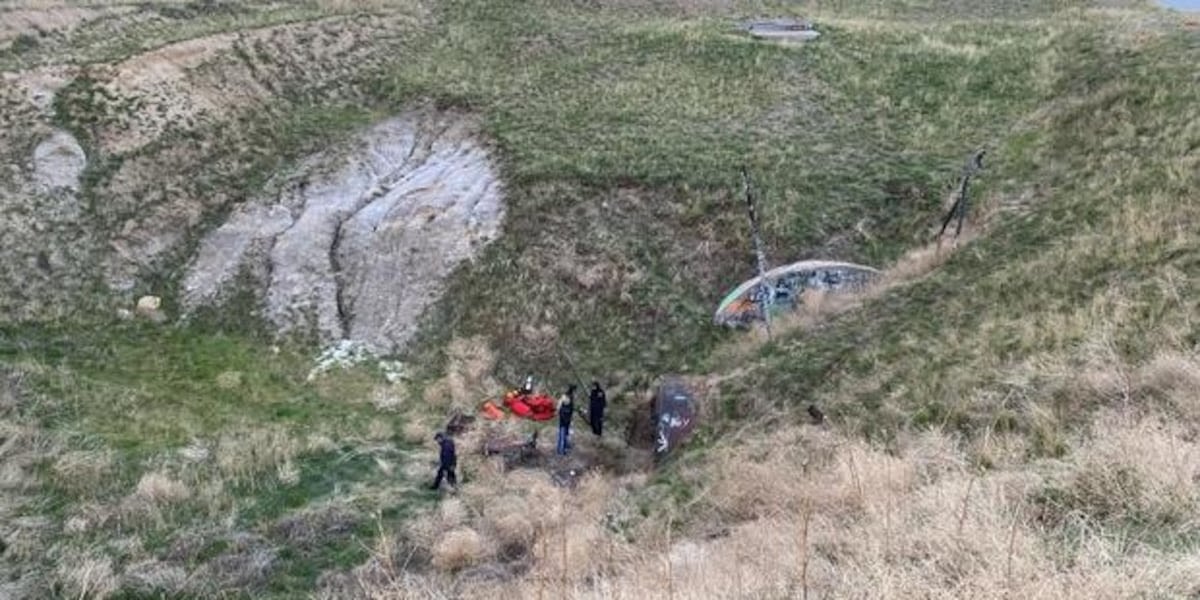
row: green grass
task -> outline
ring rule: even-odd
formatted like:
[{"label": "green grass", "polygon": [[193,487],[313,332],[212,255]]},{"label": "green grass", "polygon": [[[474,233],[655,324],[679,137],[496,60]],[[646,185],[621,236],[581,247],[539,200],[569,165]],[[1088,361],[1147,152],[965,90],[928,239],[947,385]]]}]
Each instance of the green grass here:
[{"label": "green grass", "polygon": [[[1024,178],[1031,162],[1041,165],[1026,185],[1038,195],[1030,214],[997,222],[992,230],[927,279],[890,294],[822,330],[780,341],[765,349],[759,376],[744,385],[760,394],[784,398],[815,394],[834,398],[842,416],[894,429],[910,419],[948,421],[971,431],[990,422],[1005,406],[971,405],[967,390],[1004,392],[1004,371],[1031,356],[1072,353],[1087,337],[1106,330],[1118,343],[1123,356],[1137,363],[1163,347],[1162,331],[1172,331],[1186,348],[1200,337],[1189,316],[1196,290],[1192,281],[1170,275],[1190,271],[1200,258],[1200,244],[1162,225],[1196,222],[1195,203],[1187,200],[1197,185],[1197,175],[1180,166],[1196,162],[1186,154],[1200,142],[1196,128],[1198,92],[1179,83],[1199,54],[1194,42],[1184,35],[1168,35],[1132,52],[1089,34],[1066,41],[1062,77],[1044,94],[1047,104],[1066,96],[1083,99],[1078,105],[1057,110],[1003,147],[1002,159],[983,177],[995,181]],[[838,393],[868,378],[873,386],[856,393]],[[875,410],[883,396],[893,411]],[[999,193],[986,201],[1004,202]]]},{"label": "green grass", "polygon": [[[278,566],[269,573],[261,593],[282,598],[311,590],[319,574],[331,569],[347,569],[362,562],[378,532],[395,528],[436,498],[400,474],[384,474],[375,464],[380,457],[401,465],[412,459],[410,445],[396,438],[368,443],[367,426],[375,418],[398,424],[405,417],[380,415],[366,400],[383,379],[371,368],[356,368],[307,379],[313,356],[309,349],[289,346],[273,347],[262,339],[187,326],[175,327],[116,321],[92,330],[49,326],[8,327],[0,331],[0,362],[27,374],[25,395],[31,400],[18,422],[36,425],[53,445],[43,450],[33,474],[38,483],[17,514],[51,518],[60,525],[74,515],[94,516],[97,505],[120,511],[143,475],[152,471],[166,472],[192,489],[190,498],[162,509],[159,517],[115,516],[105,525],[69,537],[67,544],[102,545],[124,532],[140,539],[136,555],[111,554],[122,566],[146,556],[172,561],[174,546],[199,531],[209,546],[187,564],[194,569],[228,551],[226,537],[240,531],[259,533],[280,552]],[[328,504],[346,504],[350,530],[300,547],[276,531],[276,524],[291,515]],[[290,461],[296,473],[294,482],[279,481],[271,464],[255,467],[254,453],[272,450],[272,446],[234,446],[232,452],[246,452],[246,458],[220,454],[222,444],[237,444],[265,428],[281,436],[301,446]],[[96,483],[85,487],[59,474],[55,466],[67,450],[113,453],[114,463]],[[216,453],[215,458],[192,466],[176,456],[180,449],[199,440]],[[336,445],[330,449],[304,450],[304,443],[322,435]],[[235,472],[227,472],[223,461],[232,459]],[[214,509],[230,520],[214,521]],[[36,561],[41,567],[53,568],[53,562]]]},{"label": "green grass", "polygon": [[[190,184],[229,199],[211,206],[180,248],[150,268],[137,291],[160,293],[173,315],[177,281],[196,240],[240,201],[270,188],[269,177],[373,120],[420,101],[480,114],[506,182],[508,214],[503,237],[454,275],[406,360],[418,367],[418,385],[442,374],[444,344],[455,337],[484,336],[498,352],[497,378],[513,382],[532,369],[554,387],[575,378],[562,349],[591,377],[619,378],[636,392],[664,372],[719,373],[750,367],[721,390],[726,402],[697,435],[695,449],[667,467],[639,499],[644,515],[693,501],[698,491],[682,473],[747,419],[775,413],[779,422],[800,420],[809,401],[821,404],[834,422],[884,441],[906,430],[943,427],[970,437],[988,429],[1026,435],[1034,456],[1060,456],[1070,449],[1063,433],[1086,421],[1098,403],[1041,381],[1020,380],[1021,365],[1041,359],[1070,363],[1098,330],[1108,331],[1123,359],[1137,364],[1163,348],[1165,332],[1183,349],[1200,343],[1195,314],[1200,247],[1195,241],[1199,99],[1193,71],[1200,58],[1194,35],[1175,33],[1138,40],[1120,36],[1102,17],[1073,10],[1078,2],[824,2],[815,10],[824,35],[814,44],[795,47],[756,43],[731,32],[732,15],[506,0],[437,4],[428,27],[380,45],[397,57],[353,76],[353,100],[325,98],[332,88],[311,90],[239,120],[166,135],[143,154],[204,140],[216,143],[189,174]],[[54,472],[54,452],[35,465],[36,490],[20,500],[20,515],[50,515],[58,525],[91,502],[114,506],[151,470],[179,476],[197,491],[223,477],[229,485],[214,506],[194,496],[165,512],[164,523],[135,527],[149,555],[160,556],[187,534],[207,540],[193,567],[231,551],[224,536],[240,530],[260,533],[281,549],[284,564],[260,592],[285,597],[310,591],[321,573],[360,565],[379,528],[395,528],[434,500],[401,476],[382,474],[375,460],[415,461],[405,443],[365,440],[371,421],[401,422],[406,416],[382,415],[365,401],[382,378],[366,366],[308,381],[314,348],[301,342],[275,344],[256,315],[253,295],[245,293],[181,326],[111,321],[81,306],[71,321],[0,327],[0,363],[26,374],[32,402],[4,418],[43,430],[56,449],[113,451],[117,459],[105,484],[82,494]],[[746,164],[763,192],[764,227],[773,262],[822,257],[884,266],[925,241],[964,158],[979,146],[992,150],[975,195],[992,216],[987,234],[962,248],[938,271],[813,330],[780,335],[739,365],[714,352],[740,335],[711,327],[711,311],[721,296],[752,273],[736,171]],[[22,44],[20,54],[0,56],[0,67],[51,58],[110,60],[152,43],[323,15],[314,3],[207,13],[190,4],[165,17],[188,23],[170,31],[135,29],[126,41],[95,39],[92,29],[62,43]],[[325,435],[335,447],[295,452],[296,481],[281,483],[270,466],[237,476],[180,465],[179,448],[270,429],[299,439]],[[350,533],[317,548],[295,546],[271,533],[278,520],[349,497],[357,518]],[[148,206],[139,198],[106,194],[108,179],[125,157],[95,157],[86,184],[98,231],[111,233]],[[82,78],[59,95],[58,120],[86,142],[97,123],[131,107],[112,105]],[[1193,532],[1132,520],[1129,537],[1162,547],[1192,547]],[[117,534],[109,525],[63,544],[98,543]],[[212,506],[233,518],[219,527]],[[529,331],[550,325],[544,340]]]},{"label": "green grass", "polygon": [[[427,342],[411,359],[437,371],[436,348],[452,336],[485,333],[496,345],[519,337],[522,324],[553,324],[559,339],[591,373],[693,371],[724,335],[704,326],[717,299],[750,274],[736,169],[747,164],[764,194],[764,227],[774,262],[823,257],[884,264],[914,243],[923,223],[933,215],[967,152],[992,143],[1036,102],[1036,53],[1052,38],[1038,21],[973,22],[864,29],[833,14],[860,15],[858,5],[835,8],[820,43],[799,47],[757,43],[732,33],[730,20],[545,3],[448,3],[438,6],[433,25],[396,41],[405,60],[362,75],[367,109],[321,103],[284,105],[228,128],[200,132],[202,139],[217,140],[213,156],[241,155],[238,169],[195,173],[191,184],[238,197],[251,195],[290,161],[373,117],[421,98],[482,113],[509,184],[509,235],[453,280],[451,295],[465,301],[443,304],[428,315]],[[559,373],[565,365],[557,349],[518,342],[502,351],[500,370],[517,375],[537,363]],[[147,290],[170,297],[192,244],[185,244],[146,271]],[[113,230],[147,208],[142,200],[112,197],[94,184],[105,210],[100,220]],[[103,118],[104,106],[92,111],[94,94],[67,92],[63,120],[71,123]],[[589,267],[615,274],[583,290],[576,280]],[[219,321],[241,327],[247,306],[219,313]],[[144,152],[154,153],[185,140],[169,136]],[[205,221],[217,223],[224,211],[217,206]],[[927,5],[904,6],[904,13],[920,14]]]},{"label": "green grass", "polygon": [[[410,44],[415,58],[384,77],[383,96],[414,91],[483,112],[503,159],[509,190],[509,234],[453,282],[452,297],[464,299],[431,314],[427,333],[436,341],[454,335],[489,334],[503,349],[500,370],[515,376],[533,364],[546,365],[552,379],[566,367],[556,349],[516,340],[522,323],[549,323],[589,372],[655,373],[694,370],[725,335],[706,326],[712,307],[726,291],[751,274],[737,169],[748,164],[764,194],[765,232],[774,262],[831,257],[883,265],[919,240],[969,151],[994,144],[1038,102],[1037,52],[1054,38],[1033,22],[982,22],[859,30],[832,19],[819,43],[798,47],[755,43],[730,33],[730,20],[709,18],[679,19],[538,3],[449,3],[442,8],[441,27]],[[571,277],[592,266],[629,274],[604,280],[598,289],[584,290]],[[926,39],[974,50],[952,53]],[[712,249],[711,257],[695,254],[700,246]]]},{"label": "green grass", "polygon": [[[274,352],[259,341],[222,333],[204,334],[188,328],[163,328],[137,323],[111,323],[97,330],[29,328],[4,331],[0,355],[15,362],[35,362],[46,371],[41,391],[58,402],[43,407],[42,421],[52,426],[70,427],[95,435],[123,451],[142,453],[186,445],[191,438],[230,429],[245,423],[273,422],[304,430],[337,429],[361,425],[373,410],[346,398],[362,398],[374,379],[367,374],[342,376],[336,389],[317,390],[305,381],[312,353],[289,346]],[[235,374],[241,383],[224,388],[219,381],[222,374]]]}]

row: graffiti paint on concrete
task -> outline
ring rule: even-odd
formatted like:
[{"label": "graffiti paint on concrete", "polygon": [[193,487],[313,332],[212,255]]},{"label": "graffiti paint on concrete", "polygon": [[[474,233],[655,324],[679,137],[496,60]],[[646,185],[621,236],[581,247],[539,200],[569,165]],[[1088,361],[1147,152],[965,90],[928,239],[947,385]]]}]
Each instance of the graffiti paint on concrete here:
[{"label": "graffiti paint on concrete", "polygon": [[[814,290],[836,292],[850,292],[860,290],[880,275],[875,268],[849,263],[825,261],[801,261],[770,270],[764,275],[770,286],[760,286],[761,277],[756,277],[741,284],[726,296],[719,305],[714,316],[714,322],[719,325],[734,326],[746,326],[763,317],[758,307],[763,304],[771,307],[772,313],[794,310],[804,290]],[[758,297],[766,290],[770,290],[774,297],[767,299]]]},{"label": "graffiti paint on concrete", "polygon": [[682,443],[695,427],[696,419],[695,401],[692,393],[682,381],[672,377],[661,384],[655,396],[654,407],[656,441],[655,446],[655,457],[662,457]]}]

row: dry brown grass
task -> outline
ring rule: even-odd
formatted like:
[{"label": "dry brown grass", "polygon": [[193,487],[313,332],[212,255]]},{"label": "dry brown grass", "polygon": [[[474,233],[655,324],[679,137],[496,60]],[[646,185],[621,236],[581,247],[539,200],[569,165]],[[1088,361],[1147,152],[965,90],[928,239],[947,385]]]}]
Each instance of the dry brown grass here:
[{"label": "dry brown grass", "polygon": [[1148,362],[1138,367],[1135,376],[1140,394],[1145,396],[1162,397],[1183,422],[1200,425],[1200,357],[1193,353],[1185,353],[1173,350],[1165,350],[1158,354]]},{"label": "dry brown grass", "polygon": [[132,564],[125,567],[123,587],[150,596],[164,596],[168,597],[182,595],[185,591],[188,584],[188,574],[182,567],[156,560],[151,559]]},{"label": "dry brown grass", "polygon": [[276,478],[283,486],[292,486],[299,482],[301,475],[299,468],[294,462],[289,459],[279,464],[276,469]]},{"label": "dry brown grass", "polygon": [[447,532],[437,543],[433,548],[433,556],[432,561],[434,566],[445,571],[453,571],[477,564],[486,558],[490,551],[485,539],[472,529],[464,527]]},{"label": "dry brown grass", "polygon": [[[704,461],[682,474],[701,490],[678,514],[686,515],[682,533],[669,531],[670,515],[660,514],[621,533],[606,525],[615,515],[628,519],[631,491],[645,480],[590,473],[574,490],[554,487],[545,474],[533,471],[488,471],[427,519],[425,529],[442,573],[406,573],[366,587],[373,598],[433,597],[449,592],[468,598],[546,597],[583,598],[749,598],[766,597],[995,598],[1128,597],[1132,596],[1183,597],[1200,592],[1193,574],[1200,565],[1200,552],[1160,550],[1126,541],[1112,529],[1135,515],[1170,524],[1181,532],[1199,526],[1200,447],[1190,429],[1200,422],[1170,420],[1152,404],[1137,404],[1145,394],[1172,394],[1178,403],[1200,398],[1191,384],[1197,365],[1190,354],[1165,351],[1141,367],[1110,366],[1110,370],[1133,373],[1132,402],[1142,411],[1134,418],[1117,402],[1082,434],[1059,433],[1068,445],[1064,458],[1029,461],[1029,440],[1011,433],[990,433],[966,441],[937,430],[901,434],[886,449],[832,429],[786,426],[771,432],[721,440]],[[517,558],[528,563],[528,570],[512,581],[481,583],[449,576],[468,566]],[[1077,355],[1097,364],[1117,358],[1101,345],[1084,344]],[[1040,364],[1052,378],[1079,381],[1061,361]],[[1080,519],[1086,526],[1072,534],[1075,544],[1063,545],[1058,524]],[[1062,505],[1046,505],[1044,490],[1062,489]],[[1112,387],[1100,386],[1077,393],[1111,398]],[[710,532],[722,529],[728,534],[711,539]]]},{"label": "dry brown grass", "polygon": [[423,420],[417,419],[415,417],[406,421],[401,429],[401,437],[406,443],[413,444],[425,444],[430,443],[435,432],[434,428]]},{"label": "dry brown grass", "polygon": [[300,444],[285,431],[278,429],[253,429],[248,431],[227,434],[218,441],[215,452],[215,462],[222,474],[238,479],[250,479],[261,473],[274,472],[297,455],[301,448]]},{"label": "dry brown grass", "polygon": [[424,406],[431,408],[444,410],[449,408],[452,404],[453,400],[447,378],[443,377],[427,384],[424,388],[421,399]]},{"label": "dry brown grass", "polygon": [[350,10],[376,10],[388,8],[394,8],[411,9],[421,6],[421,3],[415,0],[317,0],[316,4],[323,10],[333,12],[344,12]]},{"label": "dry brown grass", "polygon": [[486,339],[479,337],[472,338],[455,338],[447,347],[447,360],[445,381],[452,407],[472,413],[483,399],[494,396],[501,387],[491,374],[496,362],[495,356]]},{"label": "dry brown grass", "polygon": [[1070,508],[1083,511],[1093,518],[1103,520],[1133,517],[1189,529],[1197,526],[1197,510],[1200,506],[1200,491],[1194,482],[1200,481],[1200,446],[1181,425],[1169,423],[1157,417],[1134,419],[1113,412],[1100,417],[1088,439],[1081,444],[1063,484],[1069,495]]},{"label": "dry brown grass", "polygon": [[57,570],[57,577],[68,597],[83,599],[92,599],[101,600],[110,596],[118,590],[119,578],[114,572],[111,557],[87,554],[87,555],[66,557],[59,562]]},{"label": "dry brown grass", "polygon": [[371,404],[380,411],[396,411],[403,407],[407,401],[407,389],[402,385],[388,385],[376,387],[371,394]]},{"label": "dry brown grass", "polygon": [[387,420],[377,418],[370,421],[367,428],[366,435],[366,439],[377,442],[390,439],[394,434],[394,430],[391,422]]},{"label": "dry brown grass", "polygon": [[160,472],[152,472],[142,476],[137,485],[134,494],[137,498],[154,504],[163,505],[181,502],[190,498],[191,492],[185,484]]},{"label": "dry brown grass", "polygon": [[35,465],[44,461],[54,461],[61,450],[56,441],[43,430],[26,424],[5,419],[0,419],[0,490],[19,491],[27,490],[37,483],[31,472]]},{"label": "dry brown grass", "polygon": [[531,515],[528,506],[515,497],[509,496],[494,501],[485,516],[488,535],[495,540],[499,551],[503,555],[517,557],[529,551],[535,535],[535,515]]},{"label": "dry brown grass", "polygon": [[[122,499],[115,510],[115,514],[123,524],[135,527],[147,526],[162,527],[167,522],[164,512],[174,505],[182,503],[192,498],[191,490],[182,482],[160,472],[149,472],[141,477],[133,492]],[[91,517],[98,523],[104,522],[105,510]]]},{"label": "dry brown grass", "polygon": [[52,467],[55,480],[66,489],[79,493],[83,493],[100,488],[105,479],[111,474],[114,464],[114,459],[112,451],[92,451],[70,451],[59,456]]}]

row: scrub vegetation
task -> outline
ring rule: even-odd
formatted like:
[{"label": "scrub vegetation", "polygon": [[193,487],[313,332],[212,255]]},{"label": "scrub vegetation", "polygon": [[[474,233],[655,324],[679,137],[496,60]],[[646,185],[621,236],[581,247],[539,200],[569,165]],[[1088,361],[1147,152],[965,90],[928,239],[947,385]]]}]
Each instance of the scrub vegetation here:
[{"label": "scrub vegetation", "polygon": [[[251,293],[186,319],[160,323],[109,316],[123,299],[91,281],[71,282],[75,309],[6,319],[0,327],[0,597],[521,597],[636,598],[1015,597],[1186,597],[1200,594],[1200,492],[1200,327],[1197,323],[1200,205],[1200,34],[1196,20],[1139,3],[923,1],[778,3],[695,1],[279,2],[12,3],[0,33],[0,70],[102,66],[179,42],[310,23],[371,30],[351,67],[304,54],[304,32],[225,49],[289,82],[244,113],[238,106],[162,137],[138,156],[206,148],[176,176],[213,193],[191,231],[199,233],[311,152],[415,104],[477,114],[505,181],[507,214],[501,237],[454,274],[410,349],[392,361],[316,371],[311,340],[275,338],[258,318]],[[470,413],[532,370],[553,393],[582,375],[610,386],[610,433],[601,442],[580,430],[576,453],[597,465],[571,486],[556,486],[553,470],[515,469],[478,454],[479,429],[459,439],[461,490],[446,497],[425,489],[437,458],[431,436],[454,410]],[[763,226],[773,263],[816,258],[874,264],[886,273],[879,285],[854,297],[814,297],[771,332],[731,332],[710,325],[716,301],[753,273],[738,176],[744,164],[763,193]],[[106,176],[126,160],[102,134],[140,108],[107,99],[79,77],[55,97],[56,122],[84,143],[89,166],[79,191],[105,235],[117,235],[129,206]],[[681,373],[701,392],[703,424],[687,446],[653,469],[622,437],[657,376]],[[990,151],[974,186],[970,221],[962,239],[932,239],[964,162],[979,147]],[[736,20],[755,15],[811,17],[822,36],[804,45],[765,44],[735,32]],[[162,294],[172,318],[184,253],[168,253],[143,269],[136,291]],[[829,417],[820,426],[809,421],[810,404]]]}]

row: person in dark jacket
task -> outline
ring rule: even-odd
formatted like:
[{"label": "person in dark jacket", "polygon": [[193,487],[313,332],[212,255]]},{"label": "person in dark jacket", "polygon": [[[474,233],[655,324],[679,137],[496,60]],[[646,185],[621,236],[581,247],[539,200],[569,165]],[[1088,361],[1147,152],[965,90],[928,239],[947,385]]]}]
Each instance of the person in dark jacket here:
[{"label": "person in dark jacket", "polygon": [[593,432],[597,437],[602,435],[603,420],[607,402],[606,395],[599,382],[593,381],[592,388],[589,395],[589,410],[590,424]]},{"label": "person in dark jacket", "polygon": [[439,490],[444,477],[451,487],[456,488],[457,484],[455,471],[456,465],[456,448],[452,439],[444,433],[440,432],[435,435],[435,440],[439,445],[439,466],[434,483],[430,486],[432,490]]},{"label": "person in dark jacket", "polygon": [[576,386],[571,384],[564,395],[560,399],[557,407],[559,422],[557,446],[557,453],[560,455],[566,455],[571,447],[569,441],[571,421],[574,411],[574,397]]}]

